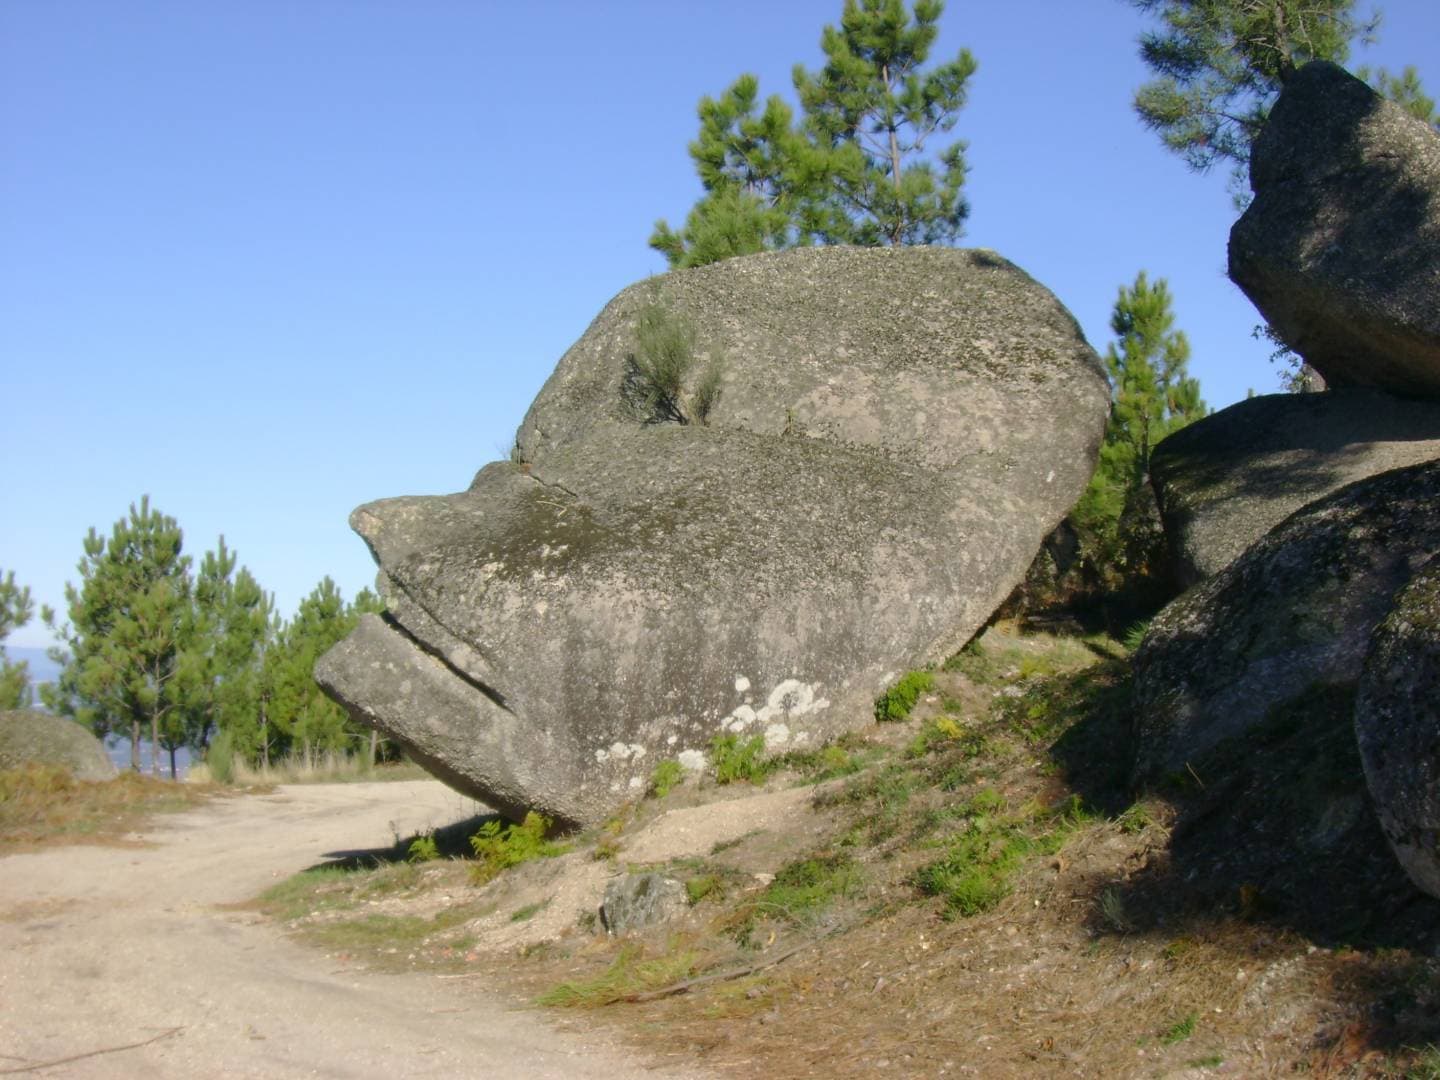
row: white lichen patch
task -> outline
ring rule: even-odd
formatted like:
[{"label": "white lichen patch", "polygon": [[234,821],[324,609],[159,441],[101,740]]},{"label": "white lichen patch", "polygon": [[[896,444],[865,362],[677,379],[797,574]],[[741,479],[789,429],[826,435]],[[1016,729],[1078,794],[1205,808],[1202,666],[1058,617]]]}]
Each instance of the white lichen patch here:
[{"label": "white lichen patch", "polygon": [[789,727],[783,723],[774,723],[766,727],[764,734],[766,749],[772,750],[785,745],[791,740],[791,733]]},{"label": "white lichen patch", "polygon": [[735,691],[742,694],[748,691],[751,687],[751,683],[749,679],[743,675],[737,675],[734,683]]},{"label": "white lichen patch", "polygon": [[778,684],[770,693],[766,705],[756,712],[756,720],[767,724],[776,719],[786,721],[828,708],[830,701],[817,695],[820,684],[808,684],[795,679],[787,679]]},{"label": "white lichen patch", "polygon": [[738,733],[756,721],[757,715],[754,709],[747,704],[743,704],[735,709],[727,719],[724,726],[731,732]]},{"label": "white lichen patch", "polygon": [[703,751],[695,749],[686,749],[679,753],[677,759],[680,765],[688,771],[696,773],[704,771],[706,764],[706,756]]}]

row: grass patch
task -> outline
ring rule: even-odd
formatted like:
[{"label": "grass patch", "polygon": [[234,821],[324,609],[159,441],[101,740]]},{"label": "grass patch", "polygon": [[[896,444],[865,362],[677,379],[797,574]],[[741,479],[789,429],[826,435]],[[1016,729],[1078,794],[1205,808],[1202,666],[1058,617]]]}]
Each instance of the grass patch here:
[{"label": "grass patch", "polygon": [[855,895],[863,885],[864,879],[861,868],[847,851],[821,854],[788,864],[777,873],[774,879],[757,897],[741,906],[728,921],[728,928],[742,944],[750,944],[759,925],[767,921],[778,921],[795,926],[813,925],[825,915],[837,900]]},{"label": "grass patch", "polygon": [[80,781],[63,767],[33,763],[21,768],[0,772],[0,851],[70,842],[112,843],[140,827],[148,815],[189,809],[206,799],[207,793],[198,787],[126,772],[109,781]]},{"label": "grass patch", "polygon": [[1162,1044],[1169,1046],[1189,1039],[1194,1035],[1198,1019],[1197,1014],[1192,1012],[1170,1025],[1160,1036]]},{"label": "grass patch", "polygon": [[513,912],[510,917],[510,922],[515,923],[527,921],[546,908],[551,901],[547,899],[542,901],[525,905]]},{"label": "grass patch", "polygon": [[650,780],[649,791],[655,798],[663,799],[684,780],[685,770],[678,760],[666,759],[658,763],[652,772]]},{"label": "grass patch", "polygon": [[904,675],[885,693],[878,698],[874,707],[874,715],[878,722],[897,722],[906,720],[921,695],[934,689],[935,679],[933,672],[926,670],[912,670]]},{"label": "grass patch", "polygon": [[802,774],[806,783],[819,783],[824,781],[854,774],[862,770],[874,755],[851,751],[838,742],[817,749],[805,751],[792,751],[780,757],[780,763],[783,768]]},{"label": "grass patch", "polygon": [[531,810],[521,824],[509,824],[496,820],[488,821],[469,839],[477,861],[470,871],[474,884],[484,884],[505,870],[539,858],[555,857],[570,852],[571,845],[546,840],[552,822],[542,815]]},{"label": "grass patch", "polygon": [[777,767],[777,762],[765,760],[765,742],[763,734],[742,740],[738,735],[726,733],[715,737],[712,741],[710,749],[717,783],[723,785],[735,782],[759,783]]},{"label": "grass patch", "polygon": [[1028,805],[1011,812],[999,792],[985,788],[955,810],[961,820],[961,830],[946,842],[946,855],[917,872],[914,883],[925,894],[942,898],[947,917],[968,917],[991,910],[1012,891],[1014,877],[1026,859],[1034,855],[1051,855],[1058,851],[1075,829],[1089,821],[1089,815],[1073,797],[1046,811]]},{"label": "grass patch", "polygon": [[641,945],[626,946],[604,972],[592,978],[564,982],[535,998],[537,1004],[552,1007],[598,1007],[622,1001],[648,991],[662,988],[695,975],[702,966],[703,954],[693,949],[675,949],[648,960]]}]

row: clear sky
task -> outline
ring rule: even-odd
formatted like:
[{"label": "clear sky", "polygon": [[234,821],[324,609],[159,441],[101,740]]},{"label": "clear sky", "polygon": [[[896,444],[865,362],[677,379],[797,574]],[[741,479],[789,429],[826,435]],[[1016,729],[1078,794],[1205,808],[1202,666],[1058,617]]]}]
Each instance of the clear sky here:
[{"label": "clear sky", "polygon": [[[700,191],[685,146],[696,135],[695,103],[750,70],[764,92],[789,94],[792,65],[820,66],[819,32],[838,19],[842,0],[540,0],[508,5],[471,0],[171,0],[6,0],[0,4],[0,364],[4,365],[6,466],[0,474],[0,562],[45,603],[60,606],[90,525],[105,531],[143,494],[179,521],[197,558],[222,533],[286,614],[327,573],[351,596],[374,578],[367,550],[345,525],[351,508],[378,497],[460,491],[483,463],[504,455],[526,407],[563,352],[615,292],[665,265],[645,244],[657,216],[678,224]],[[1224,275],[1226,236],[1234,214],[1223,174],[1193,175],[1133,118],[1130,95],[1146,75],[1134,47],[1144,19],[1121,0],[950,1],[935,57],[970,48],[980,67],[955,134],[969,142],[971,218],[965,244],[996,249],[1056,292],[1102,351],[1117,289],[1142,269],[1169,279],[1206,399],[1216,407],[1278,386],[1265,346],[1250,339],[1257,316]],[[1440,91],[1440,2],[1386,0],[1379,44],[1355,59],[1396,69],[1411,63]],[[9,644],[48,644],[37,619]]]}]

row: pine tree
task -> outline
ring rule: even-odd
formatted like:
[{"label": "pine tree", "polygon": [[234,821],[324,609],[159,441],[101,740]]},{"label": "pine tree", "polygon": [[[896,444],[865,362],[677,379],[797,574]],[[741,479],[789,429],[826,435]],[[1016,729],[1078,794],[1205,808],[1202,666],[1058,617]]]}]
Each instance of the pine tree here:
[{"label": "pine tree", "polygon": [[54,711],[74,717],[101,737],[117,732],[130,738],[132,769],[140,770],[139,747],[144,729],[148,727],[152,748],[152,772],[159,773],[157,749],[175,714],[184,707],[178,664],[192,628],[190,558],[182,554],[183,535],[175,520],[151,508],[146,495],[137,507],[132,503],[128,517],[117,521],[107,542],[93,527],[84,540],[84,555],[78,566],[81,586],[66,585],[68,624],[56,628],[53,613],[48,622],[69,652],[55,651],[64,666],[56,683],[42,687],[42,698]]},{"label": "pine tree", "polygon": [[1440,114],[1437,109],[1435,100],[1426,94],[1415,67],[1411,65],[1404,68],[1401,75],[1397,76],[1383,68],[1373,71],[1367,67],[1358,68],[1354,74],[1368,83],[1383,96],[1399,105],[1415,118],[1440,130]]},{"label": "pine tree", "polygon": [[362,613],[382,611],[383,605],[373,592],[364,588],[348,606],[334,582],[327,576],[302,600],[293,618],[282,628],[273,647],[266,652],[263,678],[266,716],[275,741],[292,753],[298,750],[307,764],[312,764],[319,753],[343,751],[362,734],[352,727],[345,711],[324,694],[313,678],[313,668],[317,659],[352,631]]},{"label": "pine tree", "polygon": [[911,13],[901,0],[845,0],[840,27],[826,26],[821,38],[827,64],[814,74],[797,65],[793,83],[805,114],[799,122],[780,96],[770,96],[761,109],[756,77],[744,74],[720,99],[703,98],[699,106],[700,134],[689,148],[705,191],[678,232],[661,220],[649,241],[675,267],[697,266],[742,254],[807,243],[916,244],[954,241],[961,235],[968,208],[961,194],[965,176],[964,144],[957,141],[936,153],[930,142],[954,128],[976,63],[965,49],[951,62],[923,71],[938,32],[943,0],[917,0]]},{"label": "pine tree", "polygon": [[28,586],[22,587],[16,585],[14,571],[0,575],[0,709],[15,709],[27,707],[34,701],[27,661],[10,661],[4,651],[3,643],[11,631],[26,626],[33,614],[33,604]]},{"label": "pine tree", "polygon": [[217,731],[227,730],[238,747],[254,742],[260,705],[260,679],[264,649],[273,631],[273,600],[260,587],[246,567],[237,568],[238,559],[221,536],[216,549],[205,554],[195,578],[186,647],[178,660],[183,706],[162,734],[161,746],[170,752],[172,777],[175,771],[175,752],[183,746],[202,751]]},{"label": "pine tree", "polygon": [[1233,179],[1239,189],[1254,140],[1262,130],[1279,90],[1299,65],[1317,58],[1344,64],[1352,43],[1370,37],[1378,26],[1378,16],[1363,20],[1355,15],[1355,0],[1130,0],[1139,10],[1158,16],[1162,28],[1142,35],[1141,56],[1158,77],[1140,88],[1133,103],[1144,124],[1158,132],[1167,147],[1183,156],[1190,166],[1203,172],[1222,160],[1234,165]]},{"label": "pine tree", "polygon": [[832,208],[834,225],[820,230],[819,238],[827,242],[895,245],[946,242],[961,237],[968,207],[961,195],[965,176],[964,143],[956,141],[930,159],[925,154],[929,140],[952,130],[966,99],[966,84],[978,66],[968,50],[961,50],[954,60],[926,72],[922,70],[937,36],[942,0],[917,0],[909,14],[901,0],[846,0],[839,28],[827,25],[821,38],[827,64],[813,75],[797,64],[793,78],[805,116],[805,127],[815,146],[828,153],[831,185],[821,204]]},{"label": "pine tree", "polygon": [[797,141],[791,110],[778,96],[772,96],[758,113],[758,79],[748,73],[740,77],[718,100],[705,96],[699,104],[700,135],[688,148],[706,193],[691,211],[681,232],[674,232],[663,219],[657,222],[649,243],[678,268],[700,265],[736,256],[789,245],[794,239],[792,217],[801,175],[796,169]]},{"label": "pine tree", "polygon": [[1121,287],[1110,324],[1118,339],[1107,347],[1105,359],[1112,383],[1112,407],[1095,474],[1072,515],[1088,557],[1112,586],[1124,579],[1151,574],[1161,557],[1159,523],[1148,473],[1151,452],[1162,438],[1207,414],[1197,381],[1186,374],[1190,348],[1183,332],[1175,330],[1171,296],[1164,278],[1151,284],[1142,270],[1132,287]]}]

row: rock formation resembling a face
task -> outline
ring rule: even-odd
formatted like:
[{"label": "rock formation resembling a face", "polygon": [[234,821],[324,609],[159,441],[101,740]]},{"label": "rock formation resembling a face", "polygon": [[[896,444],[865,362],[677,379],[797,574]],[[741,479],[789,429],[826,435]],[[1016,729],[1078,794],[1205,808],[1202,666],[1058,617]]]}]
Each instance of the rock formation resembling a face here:
[{"label": "rock formation resembling a face", "polygon": [[907,667],[944,658],[971,637],[1024,574],[1041,541],[1080,496],[1092,470],[1110,401],[1103,369],[1069,314],[1041,287],[994,253],[948,249],[817,249],[770,253],[649,279],[617,295],[560,363],[521,425],[515,461],[486,465],[467,491],[446,497],[389,499],[359,508],[351,518],[378,561],[387,618],[369,617],[316,667],[319,681],[356,716],[396,738],[440,778],[514,816],[534,808],[564,823],[590,823],[643,792],[658,761],[701,766],[717,734],[763,739],[770,750],[807,746],[870,721],[872,700]]}]

